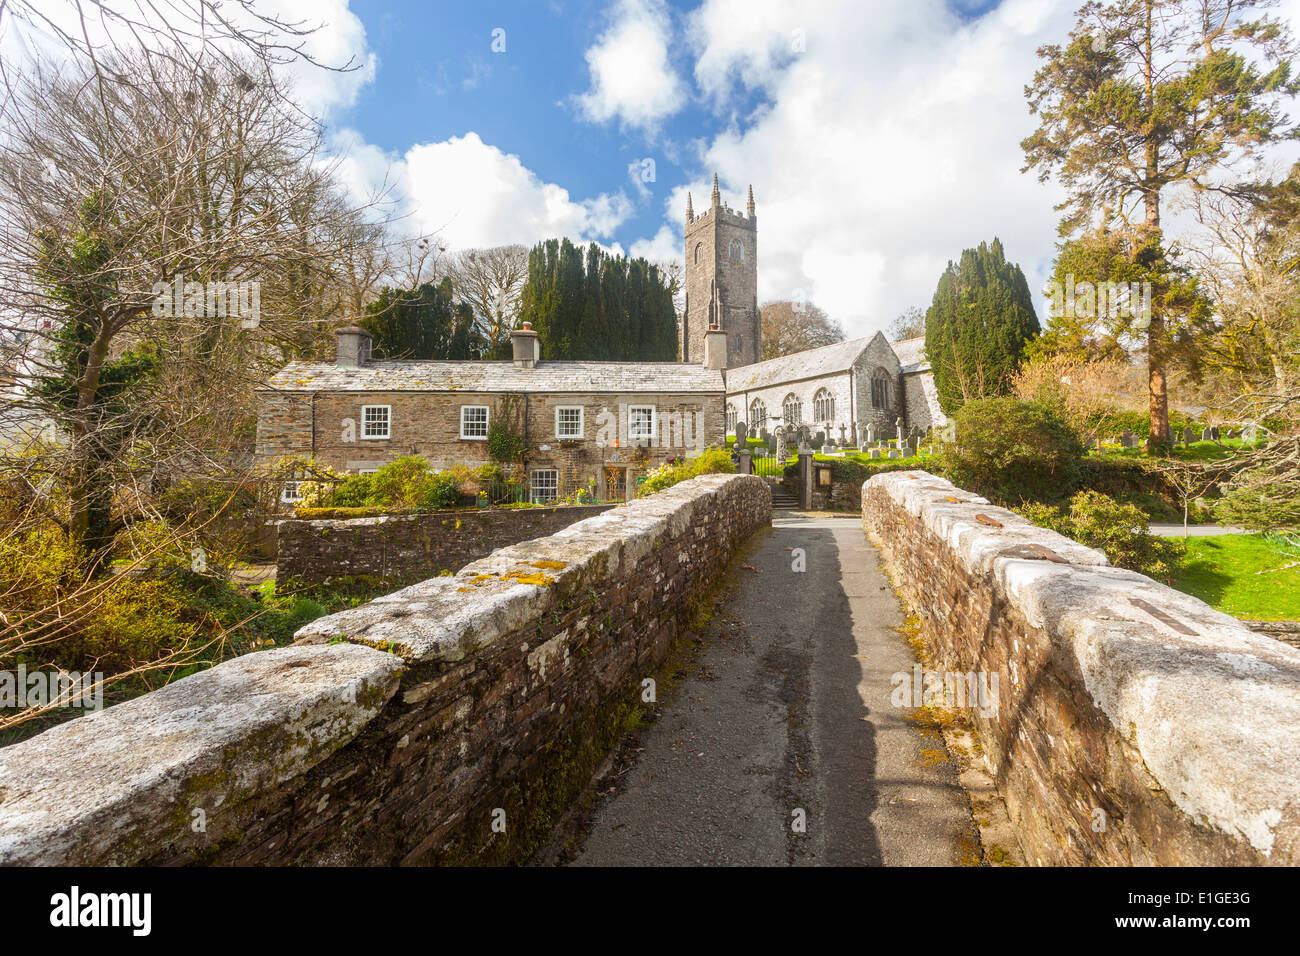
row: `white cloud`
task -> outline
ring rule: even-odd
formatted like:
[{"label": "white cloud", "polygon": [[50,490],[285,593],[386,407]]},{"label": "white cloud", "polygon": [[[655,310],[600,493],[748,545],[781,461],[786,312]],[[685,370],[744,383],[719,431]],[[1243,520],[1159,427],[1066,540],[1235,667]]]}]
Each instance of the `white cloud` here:
[{"label": "white cloud", "polygon": [[[697,54],[695,76],[702,92],[721,110],[733,107],[741,91],[763,90],[767,101],[746,127],[731,127],[704,145],[701,166],[706,176],[720,172],[724,201],[743,209],[746,184],[754,184],[758,218],[760,299],[788,298],[803,290],[855,335],[881,328],[908,305],[927,307],[942,268],[965,248],[998,235],[1033,284],[1045,273],[1054,254],[1057,191],[1018,171],[1024,162],[1018,142],[1033,129],[1022,88],[1034,72],[1037,46],[1066,35],[1073,19],[1069,6],[1042,0],[1009,0],[976,23],[964,23],[940,0],[883,5],[814,0],[795,6],[767,0],[707,0],[688,22]],[[673,190],[660,232],[630,248],[680,251],[685,189]],[[697,212],[708,204],[709,184],[703,177],[691,185]]]},{"label": "white cloud", "polygon": [[670,16],[662,0],[621,0],[612,15],[611,25],[585,53],[591,77],[591,89],[573,99],[581,115],[590,121],[603,123],[616,118],[627,126],[648,132],[655,130],[661,121],[677,112],[686,102],[686,89],[669,61],[669,45],[672,29]]},{"label": "white cloud", "polygon": [[394,187],[392,195],[399,212],[410,214],[398,225],[420,233],[437,232],[449,250],[515,243],[532,244],[542,239],[564,236],[583,241],[607,241],[633,212],[633,204],[622,191],[575,200],[564,187],[543,181],[523,164],[519,157],[487,144],[474,132],[438,142],[417,144],[396,158],[366,143],[357,132],[345,129],[330,144],[342,157],[338,174],[357,199],[366,200],[387,177]]},{"label": "white cloud", "polygon": [[[349,0],[259,0],[256,16],[237,6],[221,8],[232,24],[253,32],[275,32],[269,20],[313,31],[301,37],[279,33],[267,39],[285,46],[277,55],[289,61],[277,68],[293,84],[293,100],[311,115],[325,117],[354,104],[360,90],[374,78],[379,58],[367,49],[365,27],[349,7]],[[9,15],[0,20],[0,59],[22,63],[38,58],[49,63],[70,60],[68,48],[42,19],[29,17],[24,21]],[[174,26],[189,48],[197,49],[202,20],[199,6],[191,0],[177,0],[161,10],[126,0],[108,0],[102,6],[134,23],[153,24],[161,30],[164,19]],[[91,42],[98,49],[130,49],[142,35],[151,48],[165,48],[170,41],[163,31],[151,39],[145,31],[134,32],[129,24],[99,11],[83,21]],[[39,4],[41,16],[80,41],[83,26],[79,6],[72,0],[45,0]],[[244,51],[238,42],[219,41],[224,52],[236,54]],[[308,59],[293,55],[286,47],[299,46]]]}]

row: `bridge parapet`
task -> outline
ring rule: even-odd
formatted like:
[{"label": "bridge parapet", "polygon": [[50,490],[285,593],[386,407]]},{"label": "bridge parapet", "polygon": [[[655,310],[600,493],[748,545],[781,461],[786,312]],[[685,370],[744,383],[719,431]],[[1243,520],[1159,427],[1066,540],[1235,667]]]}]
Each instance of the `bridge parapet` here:
[{"label": "bridge parapet", "polygon": [[451,576],[430,579],[350,611],[321,618],[299,632],[296,646],[245,655],[128,702],[65,724],[0,751],[0,864],[362,864],[519,862],[545,842],[556,820],[653,698],[647,685],[741,543],[771,520],[771,494],[758,476],[706,475],[569,526],[559,533],[499,550]]},{"label": "bridge parapet", "polygon": [[922,471],[876,475],[862,485],[863,527],[887,556],[899,588],[913,609],[938,671],[997,675],[998,706],[970,708],[969,717],[1029,861],[1044,864],[1294,864],[1300,857],[1300,650],[1259,634],[1201,601],[1135,572],[1110,567],[1104,556]]}]

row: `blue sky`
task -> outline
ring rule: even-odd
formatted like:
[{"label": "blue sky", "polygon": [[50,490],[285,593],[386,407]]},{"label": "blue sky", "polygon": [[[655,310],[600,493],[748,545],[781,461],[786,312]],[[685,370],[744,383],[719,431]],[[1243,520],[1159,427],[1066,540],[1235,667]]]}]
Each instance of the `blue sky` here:
[{"label": "blue sky", "polygon": [[[703,207],[716,170],[726,202],[740,209],[750,183],[757,201],[759,300],[806,297],[859,336],[884,327],[906,307],[927,307],[942,269],[964,249],[998,236],[1035,288],[1042,288],[1056,253],[1059,187],[1022,173],[1021,140],[1035,129],[1022,92],[1038,67],[1037,48],[1067,38],[1080,0],[506,0],[479,2],[392,0],[258,0],[258,9],[318,27],[307,47],[320,61],[337,64],[352,58],[362,69],[340,74],[297,63],[287,67],[303,107],[322,118],[342,183],[360,198],[388,186],[406,232],[437,235],[449,250],[568,237],[663,262],[681,258],[686,191]],[[1300,20],[1300,0],[1281,0],[1277,13],[1294,27]],[[1300,152],[1295,144],[1273,154],[1278,168],[1288,165]],[[15,56],[15,36],[0,30],[0,54]]]}]

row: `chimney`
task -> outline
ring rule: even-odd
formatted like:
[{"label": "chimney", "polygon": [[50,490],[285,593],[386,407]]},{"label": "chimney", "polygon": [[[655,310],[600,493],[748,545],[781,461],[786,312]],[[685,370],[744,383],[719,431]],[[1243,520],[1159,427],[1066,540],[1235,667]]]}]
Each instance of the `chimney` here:
[{"label": "chimney", "polygon": [[531,329],[531,323],[525,321],[520,328],[512,331],[511,336],[514,366],[522,368],[533,368],[540,359],[540,339],[538,333]]},{"label": "chimney", "polygon": [[336,363],[339,367],[360,368],[370,361],[372,340],[371,335],[362,328],[352,326],[336,329],[337,344]]},{"label": "chimney", "polygon": [[711,324],[704,336],[704,355],[703,364],[705,368],[719,370],[725,369],[728,363],[727,356],[727,333],[719,328],[716,322]]}]

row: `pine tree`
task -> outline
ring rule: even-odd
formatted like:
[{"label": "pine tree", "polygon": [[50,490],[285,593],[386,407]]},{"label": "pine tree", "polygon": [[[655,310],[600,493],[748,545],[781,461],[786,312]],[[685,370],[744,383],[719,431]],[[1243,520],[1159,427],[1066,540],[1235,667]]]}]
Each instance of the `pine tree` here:
[{"label": "pine tree", "polygon": [[1019,266],[1006,260],[1000,239],[995,238],[991,246],[982,242],[978,248],[965,250],[957,263],[950,262],[940,278],[926,320],[926,354],[932,368],[940,406],[950,416],[968,400],[1008,392],[1011,376],[1019,366],[1026,344],[1038,334],[1039,326],[1028,285]]}]

